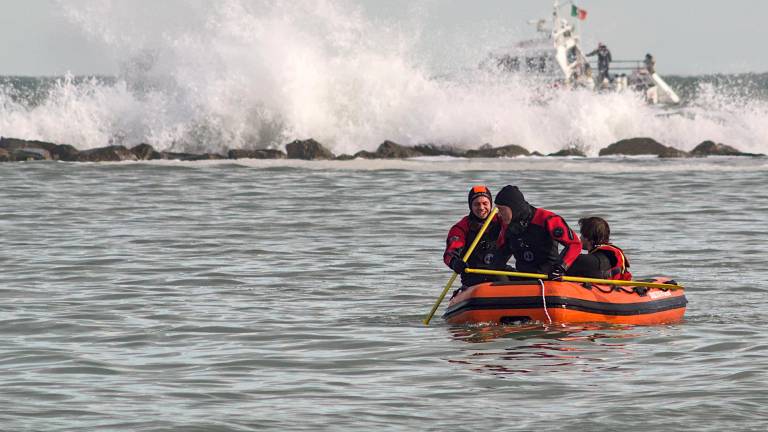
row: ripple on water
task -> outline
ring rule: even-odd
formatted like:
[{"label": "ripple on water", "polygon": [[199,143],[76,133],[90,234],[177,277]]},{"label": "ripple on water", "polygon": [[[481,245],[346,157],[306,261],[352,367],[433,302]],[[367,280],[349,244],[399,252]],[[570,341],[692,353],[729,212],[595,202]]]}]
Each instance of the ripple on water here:
[{"label": "ripple on water", "polygon": [[[761,430],[768,421],[764,409],[768,379],[762,368],[768,347],[762,301],[768,285],[757,270],[768,258],[763,249],[768,233],[745,228],[764,218],[768,195],[761,193],[765,168],[698,161],[692,168],[655,161],[567,161],[562,169],[538,162],[509,160],[471,166],[414,162],[390,171],[373,167],[221,165],[142,165],[19,164],[0,167],[5,202],[12,203],[0,217],[5,247],[0,325],[1,409],[9,430],[328,430],[499,429],[531,430],[560,424],[576,430]],[[428,328],[421,323],[450,276],[441,259],[447,229],[466,213],[466,185],[486,182],[494,191],[507,182],[518,183],[532,203],[561,213],[572,226],[582,216],[597,214],[609,220],[617,242],[626,249],[636,275],[669,275],[684,284],[689,303],[684,323],[672,326],[449,326],[440,319],[444,304]]]}]

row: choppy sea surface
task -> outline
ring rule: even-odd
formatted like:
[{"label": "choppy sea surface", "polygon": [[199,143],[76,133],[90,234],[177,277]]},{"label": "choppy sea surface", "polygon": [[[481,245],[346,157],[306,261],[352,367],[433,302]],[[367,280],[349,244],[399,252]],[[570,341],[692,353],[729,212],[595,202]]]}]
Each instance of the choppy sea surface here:
[{"label": "choppy sea surface", "polygon": [[[0,289],[0,430],[242,431],[247,430],[644,430],[765,430],[768,424],[768,327],[765,322],[768,202],[768,159],[716,158],[689,160],[524,158],[494,161],[453,159],[337,162],[237,161],[97,164],[41,163],[0,164],[0,230],[2,274]],[[636,276],[667,275],[685,284],[689,303],[685,321],[676,325],[633,327],[535,325],[498,327],[452,327],[437,316],[429,327],[421,323],[452,273],[440,261],[447,229],[467,212],[466,189],[475,183],[487,183],[494,193],[506,184],[517,184],[531,203],[562,214],[573,227],[580,216],[599,215],[611,221],[614,241],[627,251]]]}]

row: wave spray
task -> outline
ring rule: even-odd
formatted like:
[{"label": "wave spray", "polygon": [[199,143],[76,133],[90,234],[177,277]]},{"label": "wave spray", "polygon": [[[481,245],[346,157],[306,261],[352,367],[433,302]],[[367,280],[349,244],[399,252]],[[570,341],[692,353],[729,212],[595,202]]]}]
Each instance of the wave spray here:
[{"label": "wave spray", "polygon": [[[522,77],[480,70],[477,66],[490,46],[476,46],[477,58],[474,64],[455,64],[450,73],[430,65],[428,57],[418,45],[425,28],[420,22],[396,23],[372,19],[356,4],[328,0],[264,1],[227,0],[219,2],[187,0],[121,2],[98,0],[60,1],[61,11],[87,34],[105,43],[121,67],[115,78],[76,79],[67,75],[45,89],[45,95],[34,102],[17,96],[9,87],[0,89],[0,129],[1,135],[71,144],[83,149],[113,144],[134,145],[145,141],[159,150],[217,152],[230,148],[280,148],[294,139],[314,138],[338,154],[373,149],[386,138],[406,145],[429,143],[467,148],[489,143],[495,146],[516,144],[545,153],[576,145],[591,154],[619,139],[647,136],[687,151],[705,139],[722,142],[750,152],[766,152],[768,145],[768,103],[765,99],[732,94],[727,88],[700,84],[695,98],[671,112],[646,105],[637,94],[597,94],[587,91],[562,91]],[[444,53],[441,67],[450,62],[451,53]]]}]

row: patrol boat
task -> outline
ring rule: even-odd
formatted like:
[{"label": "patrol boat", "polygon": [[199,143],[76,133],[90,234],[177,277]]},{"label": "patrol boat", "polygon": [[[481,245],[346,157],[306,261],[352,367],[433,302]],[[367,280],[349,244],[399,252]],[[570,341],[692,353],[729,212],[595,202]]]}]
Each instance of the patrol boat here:
[{"label": "patrol boat", "polygon": [[[492,52],[480,63],[483,69],[494,69],[512,73],[521,73],[544,82],[540,83],[552,87],[563,87],[568,89],[583,88],[599,91],[620,91],[632,90],[642,93],[647,102],[653,104],[676,104],[680,102],[679,95],[656,73],[654,63],[643,60],[617,60],[611,62],[611,79],[605,79],[601,82],[596,82],[595,69],[581,48],[581,40],[577,23],[573,20],[572,15],[578,16],[583,12],[586,17],[586,12],[578,8],[571,2],[565,5],[560,5],[559,1],[555,0],[553,6],[553,14],[549,26],[546,19],[533,20],[528,23],[535,25],[538,36]],[[566,15],[562,13],[564,7],[576,12]]]}]

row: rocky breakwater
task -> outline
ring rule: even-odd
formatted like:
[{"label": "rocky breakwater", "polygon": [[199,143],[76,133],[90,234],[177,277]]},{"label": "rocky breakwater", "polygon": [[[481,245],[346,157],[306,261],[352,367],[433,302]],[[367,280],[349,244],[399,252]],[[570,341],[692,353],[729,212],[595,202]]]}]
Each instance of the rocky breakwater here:
[{"label": "rocky breakwater", "polygon": [[40,141],[32,141],[10,138],[0,138],[0,161],[18,161],[41,160],[51,160],[74,161],[78,160],[79,151],[75,147],[65,144],[56,144]]},{"label": "rocky breakwater", "polygon": [[[475,149],[466,150],[451,146],[431,144],[420,144],[413,146],[406,146],[388,140],[381,143],[375,151],[360,151],[352,155],[336,155],[315,139],[297,140],[285,145],[285,151],[277,149],[229,149],[226,154],[208,153],[201,154],[160,151],[145,143],[128,148],[120,145],[115,145],[79,151],[72,145],[0,137],[0,162],[27,161],[106,162],[164,160],[192,161],[218,159],[288,159],[311,160],[394,159],[442,156],[472,158],[510,158],[524,156],[545,156],[537,152],[531,152],[523,147],[512,144],[496,147],[484,144]],[[666,146],[650,138],[632,138],[613,143],[599,151],[599,156],[619,156],[653,155],[663,158],[722,156],[740,156],[765,157],[760,154],[744,153],[725,144],[704,141],[689,152]],[[577,147],[568,147],[545,157],[585,157],[584,151]]]},{"label": "rocky breakwater", "polygon": [[713,156],[736,156],[763,157],[766,155],[761,154],[747,153],[741,152],[728,145],[715,143],[711,141],[705,141],[699,144],[692,150],[688,152],[672,147],[663,145],[651,138],[635,138],[618,141],[599,151],[599,156],[633,156],[648,155],[666,158],[702,157]]}]

